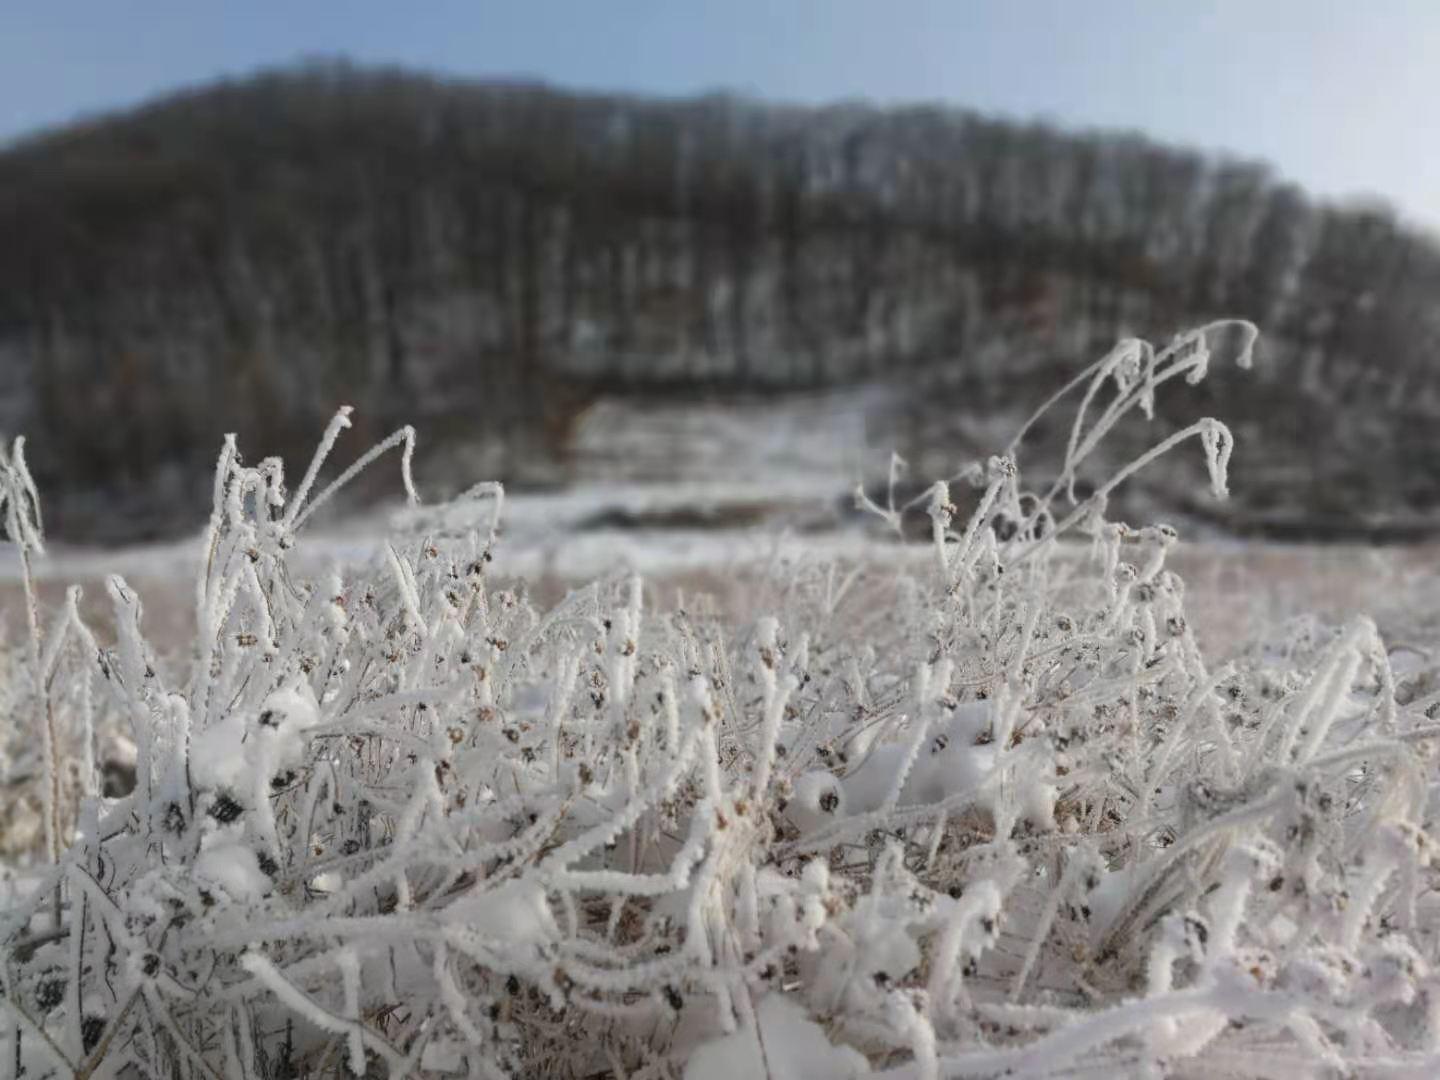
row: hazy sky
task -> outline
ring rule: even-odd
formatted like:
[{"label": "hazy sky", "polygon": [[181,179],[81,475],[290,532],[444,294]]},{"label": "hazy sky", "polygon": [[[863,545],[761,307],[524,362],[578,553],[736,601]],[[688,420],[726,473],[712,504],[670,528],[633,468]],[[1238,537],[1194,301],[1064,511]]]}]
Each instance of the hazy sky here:
[{"label": "hazy sky", "polygon": [[804,102],[859,96],[884,101],[942,100],[1021,118],[1041,116],[1069,125],[1133,128],[1163,139],[1269,159],[1285,175],[1324,195],[1379,193],[1412,218],[1440,227],[1440,0],[830,0],[570,0],[512,0],[234,0],[0,0],[0,140],[80,114],[136,102],[172,87],[312,55],[347,55],[362,61],[388,61],[464,75],[528,75],[571,86],[678,94],[721,88]]}]

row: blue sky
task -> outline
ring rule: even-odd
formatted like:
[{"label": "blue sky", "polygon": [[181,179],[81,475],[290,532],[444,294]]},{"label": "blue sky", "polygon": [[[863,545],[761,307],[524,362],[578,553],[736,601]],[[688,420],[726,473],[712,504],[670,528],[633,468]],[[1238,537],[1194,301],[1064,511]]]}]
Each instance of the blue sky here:
[{"label": "blue sky", "polygon": [[679,94],[721,88],[804,102],[857,96],[884,101],[940,100],[1021,118],[1042,117],[1073,126],[1137,129],[1162,139],[1268,159],[1285,175],[1324,195],[1380,194],[1412,219],[1440,227],[1440,0],[816,0],[570,0],[431,0],[244,0],[3,0],[0,4],[0,140],[82,114],[136,102],[170,88],[307,56],[342,55],[467,75],[530,75],[568,86]]}]

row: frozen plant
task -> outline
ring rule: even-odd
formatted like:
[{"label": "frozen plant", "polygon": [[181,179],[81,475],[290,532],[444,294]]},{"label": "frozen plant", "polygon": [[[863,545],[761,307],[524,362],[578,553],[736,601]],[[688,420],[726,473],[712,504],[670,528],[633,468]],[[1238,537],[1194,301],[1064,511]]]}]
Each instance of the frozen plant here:
[{"label": "frozen plant", "polygon": [[[52,717],[54,747],[76,747],[78,765],[47,760],[49,838],[0,917],[0,1067],[35,1077],[477,1076],[482,1077],[916,1077],[1433,1075],[1440,1062],[1439,913],[1431,851],[1440,724],[1398,701],[1387,649],[1364,617],[1310,645],[1209,668],[1185,616],[1183,583],[1166,565],[1175,531],[1106,521],[1106,495],[1165,448],[1197,439],[1217,493],[1225,492],[1230,433],[1203,419],[1076,499],[1074,485],[1102,436],[1174,378],[1203,379],[1213,342],[1239,332],[1247,362],[1254,328],[1215,324],[1159,348],[1125,341],[1070,388],[1082,394],[1058,482],[1038,493],[1024,487],[1014,448],[971,472],[973,491],[937,483],[915,507],[884,506],[882,517],[927,513],[935,555],[919,575],[879,566],[794,570],[753,622],[649,607],[646,585],[632,574],[596,581],[543,613],[493,577],[504,490],[485,484],[439,511],[421,507],[408,471],[413,435],[405,429],[312,495],[349,414],[340,412],[293,493],[277,460],[245,465],[232,438],[221,452],[195,596],[197,639],[176,664],[154,655],[134,590],[110,578],[116,646],[100,647],[71,599],[43,640],[22,714]],[[308,516],[364,464],[397,449],[411,511],[375,563],[304,579],[291,557]],[[136,790],[120,800],[98,794],[92,733],[118,719],[136,747]]]}]

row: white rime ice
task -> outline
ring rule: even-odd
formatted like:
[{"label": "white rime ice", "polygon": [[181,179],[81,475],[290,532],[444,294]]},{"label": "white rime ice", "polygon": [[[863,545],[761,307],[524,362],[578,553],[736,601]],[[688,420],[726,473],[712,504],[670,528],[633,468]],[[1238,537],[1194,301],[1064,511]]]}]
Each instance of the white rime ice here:
[{"label": "white rime ice", "polygon": [[[1412,644],[1401,672],[1372,620],[1299,630],[1212,668],[1187,622],[1183,581],[1168,566],[1176,531],[1106,520],[1107,495],[1164,451],[1197,441],[1214,492],[1226,491],[1231,434],[1205,418],[1101,475],[1095,450],[1116,424],[1160,411],[1156,392],[1173,379],[1200,380],[1227,339],[1249,360],[1253,327],[1215,324],[1156,347],[1126,340],[1045,406],[1076,405],[1065,456],[1044,485],[1028,487],[1016,443],[904,504],[891,492],[857,499],[890,529],[918,517],[932,544],[923,563],[775,564],[736,585],[738,618],[692,596],[670,608],[633,572],[603,578],[540,611],[495,569],[504,551],[502,488],[491,483],[422,513],[410,471],[415,433],[403,428],[327,484],[321,477],[351,418],[341,410],[292,496],[279,460],[245,464],[233,437],[223,441],[194,594],[196,636],[170,657],[147,642],[141,597],[118,575],[106,581],[112,624],[92,631],[75,590],[47,612],[27,569],[44,548],[22,443],[0,457],[0,522],[23,558],[28,637],[0,655],[0,704],[19,721],[0,755],[0,1076],[267,1080],[273,1076],[745,1078],[1432,1076],[1440,1072],[1440,888],[1432,840],[1440,807],[1435,650]],[[367,463],[395,449],[410,510],[374,563],[304,571],[302,525]],[[134,792],[105,798],[97,761],[133,749]]]}]

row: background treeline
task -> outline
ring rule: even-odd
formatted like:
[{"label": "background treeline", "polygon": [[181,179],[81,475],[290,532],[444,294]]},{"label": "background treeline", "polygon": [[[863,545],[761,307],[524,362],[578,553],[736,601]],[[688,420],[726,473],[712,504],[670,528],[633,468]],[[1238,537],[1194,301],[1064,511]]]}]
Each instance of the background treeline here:
[{"label": "background treeline", "polygon": [[1392,535],[1423,527],[1440,505],[1440,446],[1431,433],[1440,409],[1440,247],[1377,205],[1327,206],[1274,179],[1263,165],[1210,158],[1127,135],[1069,133],[943,107],[773,106],[718,95],[679,102],[580,94],[533,85],[460,82],[326,62],[211,86],[24,141],[0,155],[0,425],[25,430],[60,533],[76,538],[123,539],[173,530],[205,479],[222,430],[239,430],[244,444],[301,461],[337,402],[353,403],[370,434],[414,420],[433,448],[499,439],[510,477],[561,459],[569,421],[594,395],[765,394],[878,380],[898,383],[912,399],[895,424],[896,442],[922,460],[998,401],[1023,412],[1124,332],[1159,338],[1217,314],[1249,317],[1266,332],[1256,376],[1211,380],[1193,402],[1230,420],[1240,440],[1233,527]]}]

